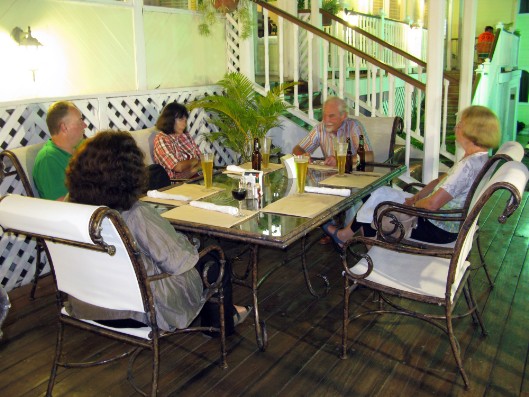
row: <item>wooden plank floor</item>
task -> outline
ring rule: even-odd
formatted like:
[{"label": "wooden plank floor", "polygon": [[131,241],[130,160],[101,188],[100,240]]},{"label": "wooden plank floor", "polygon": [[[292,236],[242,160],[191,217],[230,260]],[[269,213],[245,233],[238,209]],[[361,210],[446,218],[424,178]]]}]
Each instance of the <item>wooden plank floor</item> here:
[{"label": "wooden plank floor", "polygon": [[[527,368],[529,340],[528,280],[529,208],[524,197],[523,206],[503,225],[498,224],[497,217],[505,199],[497,195],[482,213],[482,237],[490,270],[495,282],[494,290],[489,289],[483,270],[475,272],[472,282],[489,334],[483,338],[468,318],[455,322],[455,331],[462,347],[464,363],[473,388],[466,392],[457,371],[447,339],[439,330],[413,319],[388,316],[363,318],[350,325],[349,359],[340,361],[339,354],[342,307],[342,283],[337,255],[330,246],[315,245],[309,255],[312,274],[326,274],[333,288],[325,298],[315,299],[306,291],[298,257],[272,274],[260,289],[261,315],[266,321],[270,345],[265,353],[256,348],[252,319],[239,326],[236,334],[228,338],[228,370],[222,370],[216,365],[218,346],[198,334],[174,338],[161,345],[160,395],[187,396],[210,394],[221,396],[397,396],[529,396],[529,378]],[[5,338],[0,343],[0,388],[2,396],[41,396],[45,394],[56,336],[54,295],[51,277],[41,279],[35,302],[28,301],[29,288],[23,287],[11,292],[12,307],[4,327]],[[135,396],[134,391],[126,380],[126,361],[107,366],[81,370],[59,370],[54,396]],[[70,357],[97,357],[121,350],[119,344],[96,336],[68,329],[66,347]],[[295,245],[287,251],[261,249],[262,274],[287,255],[294,255],[299,246]],[[136,362],[135,371],[138,383],[146,387],[150,382],[148,354],[142,354]],[[367,290],[358,290],[352,296],[351,312],[373,303]],[[235,286],[235,301],[244,304],[251,303],[249,290]],[[320,279],[313,277],[314,286],[321,287]],[[471,261],[477,261],[477,252],[471,253]],[[226,247],[231,251],[239,247]]]}]

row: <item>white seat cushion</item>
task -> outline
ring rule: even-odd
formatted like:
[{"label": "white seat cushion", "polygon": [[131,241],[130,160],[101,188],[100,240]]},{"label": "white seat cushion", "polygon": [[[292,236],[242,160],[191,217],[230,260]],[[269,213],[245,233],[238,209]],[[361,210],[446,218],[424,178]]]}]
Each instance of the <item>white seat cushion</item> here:
[{"label": "white seat cushion", "polygon": [[[99,327],[108,329],[117,332],[137,337],[148,340],[151,340],[151,331],[152,331],[150,327],[132,328],[120,328],[110,327],[96,322],[91,320],[81,319],[77,319],[90,324]],[[69,315],[64,306],[61,310],[61,314],[69,317],[76,318]]]},{"label": "white seat cushion", "polygon": [[[368,252],[374,263],[373,270],[366,280],[385,286],[424,296],[444,299],[450,260],[443,258],[427,256],[414,255],[392,251],[380,247],[374,246]],[[464,274],[470,263],[465,261],[462,269],[456,273],[456,278],[452,288],[452,300]],[[349,269],[356,274],[364,274],[367,270],[367,260],[361,259],[357,264]]]}]

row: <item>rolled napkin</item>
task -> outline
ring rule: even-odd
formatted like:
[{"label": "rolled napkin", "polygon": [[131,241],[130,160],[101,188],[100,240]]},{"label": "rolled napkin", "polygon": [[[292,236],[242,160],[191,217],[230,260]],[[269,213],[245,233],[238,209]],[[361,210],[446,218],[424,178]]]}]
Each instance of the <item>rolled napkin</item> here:
[{"label": "rolled napkin", "polygon": [[228,165],[226,168],[226,170],[231,172],[238,173],[242,173],[249,170],[247,170],[239,166],[235,165]]},{"label": "rolled napkin", "polygon": [[183,201],[190,201],[191,199],[192,198],[186,196],[173,194],[164,193],[157,190],[150,190],[148,191],[147,192],[147,196],[153,198],[172,200]]},{"label": "rolled napkin", "polygon": [[224,213],[235,216],[239,214],[239,210],[235,207],[229,206],[223,206],[214,204],[209,202],[196,201],[192,201],[188,204],[194,207],[201,208],[206,210],[210,210],[219,212]]},{"label": "rolled napkin", "polygon": [[323,187],[305,186],[305,192],[312,193],[324,194],[342,196],[346,197],[350,196],[350,192],[351,193],[349,189],[342,189]]}]

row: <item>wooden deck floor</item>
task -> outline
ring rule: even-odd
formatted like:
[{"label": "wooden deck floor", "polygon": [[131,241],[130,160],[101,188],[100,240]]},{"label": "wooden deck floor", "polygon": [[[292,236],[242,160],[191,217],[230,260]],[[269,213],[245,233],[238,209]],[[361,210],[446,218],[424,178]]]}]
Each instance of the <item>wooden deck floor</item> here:
[{"label": "wooden deck floor", "polygon": [[[527,368],[529,340],[528,280],[529,210],[524,197],[523,207],[502,226],[496,220],[500,205],[491,201],[482,215],[482,236],[486,246],[486,257],[495,281],[495,289],[489,290],[482,270],[474,274],[473,284],[489,333],[484,339],[468,318],[454,322],[463,353],[464,365],[470,378],[472,390],[466,392],[456,368],[447,339],[439,330],[413,319],[386,316],[359,320],[350,326],[349,360],[339,360],[342,301],[340,269],[337,256],[330,246],[315,246],[309,255],[313,274],[322,273],[329,277],[332,289],[324,299],[314,299],[306,290],[298,259],[293,260],[272,274],[260,289],[261,313],[267,324],[270,345],[266,353],[257,350],[251,318],[238,327],[237,334],[228,338],[228,370],[223,370],[216,366],[218,347],[198,334],[169,340],[162,344],[160,395],[195,396],[209,394],[219,396],[435,396],[529,396],[529,374]],[[0,395],[5,396],[41,396],[45,394],[56,334],[54,295],[50,276],[40,282],[35,302],[29,302],[27,287],[11,292],[12,308],[4,326],[5,338],[0,343]],[[126,361],[108,366],[82,370],[60,370],[54,396],[134,396],[134,391],[126,380]],[[78,355],[99,356],[120,350],[120,345],[89,334],[68,330],[66,348]],[[285,252],[261,249],[262,273],[286,256]],[[136,375],[140,384],[148,385],[150,378],[146,353],[136,361]],[[367,290],[358,290],[352,296],[352,311],[361,305],[372,304]],[[235,302],[251,303],[249,291],[235,286]],[[287,251],[291,256],[300,247],[294,246]],[[477,259],[474,251],[470,259]]]}]

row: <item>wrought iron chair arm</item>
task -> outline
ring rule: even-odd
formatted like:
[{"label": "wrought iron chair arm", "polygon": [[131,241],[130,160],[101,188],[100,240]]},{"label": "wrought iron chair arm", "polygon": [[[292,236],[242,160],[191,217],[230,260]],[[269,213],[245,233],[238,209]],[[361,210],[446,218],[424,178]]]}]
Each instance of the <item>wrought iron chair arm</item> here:
[{"label": "wrought iron chair arm", "polygon": [[[449,219],[451,221],[464,221],[465,217],[465,213],[462,209],[442,210],[431,210],[419,208],[403,204],[402,204],[389,201],[378,204],[374,211],[373,222],[376,230],[380,230],[380,224],[382,226],[384,217],[390,218],[390,223],[394,225],[393,229],[384,233],[378,233],[381,238],[387,241],[388,236],[390,241],[401,241],[405,236],[405,229],[401,222],[395,214],[403,214],[434,220],[445,221]],[[400,236],[396,237],[392,236],[397,230],[401,231]]]},{"label": "wrought iron chair arm", "polygon": [[402,187],[402,190],[406,192],[411,192],[412,189],[417,188],[415,189],[422,188],[426,185],[425,184],[418,182],[413,182],[407,184]]},{"label": "wrought iron chair arm", "polygon": [[199,252],[199,258],[201,258],[215,250],[218,254],[220,266],[217,279],[212,283],[209,282],[207,276],[211,265],[206,264],[201,275],[203,283],[207,289],[218,289],[222,287],[222,281],[224,276],[225,266],[226,261],[224,252],[220,246],[214,245],[210,245]]}]

